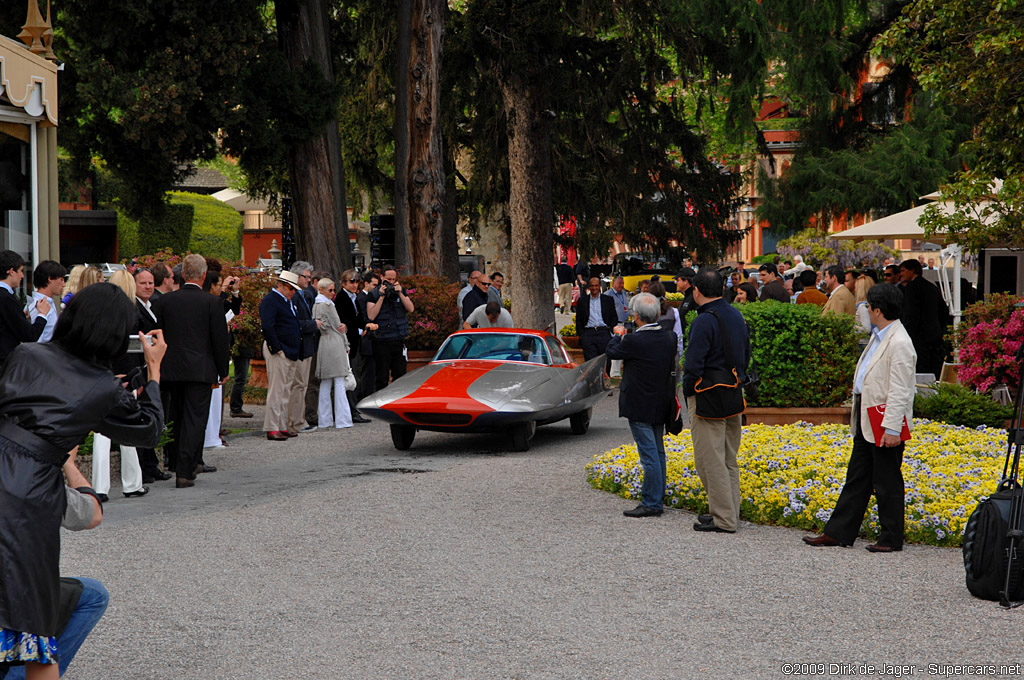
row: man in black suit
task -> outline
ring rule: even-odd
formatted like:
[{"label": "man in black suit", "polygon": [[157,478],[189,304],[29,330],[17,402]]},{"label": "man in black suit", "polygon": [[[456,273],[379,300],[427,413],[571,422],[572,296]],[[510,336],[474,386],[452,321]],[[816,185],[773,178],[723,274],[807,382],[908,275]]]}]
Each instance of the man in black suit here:
[{"label": "man in black suit", "polygon": [[942,343],[943,325],[940,321],[945,315],[944,305],[938,288],[923,277],[923,269],[919,260],[911,259],[901,262],[899,272],[903,295],[902,318],[903,324],[913,343],[917,356],[916,369],[918,373],[930,373],[938,377],[941,372],[944,351]]},{"label": "man in black suit", "polygon": [[[147,334],[157,327],[157,319],[152,302],[155,296],[155,278],[153,273],[150,269],[140,268],[133,273],[136,285],[136,304],[139,316],[138,331]],[[152,448],[141,448],[137,449],[144,484],[149,484],[170,479],[172,475],[159,469],[159,463],[156,451]],[[143,366],[144,362],[142,355],[134,355],[137,360],[138,365]]]},{"label": "man in black suit", "polygon": [[762,302],[770,300],[774,300],[785,303],[790,303],[790,296],[785,289],[784,285],[779,277],[776,265],[772,263],[764,263],[759,268],[759,276],[764,285],[761,290],[759,300]]},{"label": "man in black suit", "polygon": [[167,447],[169,459],[175,463],[177,489],[194,486],[198,462],[201,457],[213,386],[219,382],[223,384],[227,380],[229,350],[223,303],[217,297],[204,292],[201,287],[207,270],[206,260],[201,255],[191,254],[184,259],[181,273],[185,283],[179,290],[161,296],[158,308],[158,328],[162,329],[169,348],[161,363],[161,392],[167,422],[173,422],[173,440]]},{"label": "man in black suit", "polygon": [[16,252],[8,250],[0,251],[0,369],[14,348],[22,342],[35,342],[45,330],[47,321],[46,317],[52,305],[48,299],[42,299],[37,302],[37,308],[39,315],[33,324],[27,319],[20,302],[14,291],[21,283],[24,277],[24,261]]},{"label": "man in black suit", "polygon": [[[626,517],[644,517],[662,515],[666,485],[666,458],[663,439],[664,427],[670,416],[674,419],[675,397],[673,374],[677,346],[674,333],[663,329],[658,322],[660,303],[653,295],[642,293],[632,300],[633,311],[641,325],[636,332],[628,335],[622,325],[615,326],[615,335],[608,342],[605,352],[610,359],[624,360],[623,376],[619,397],[619,416],[627,418],[636,443],[644,473],[641,504],[631,510],[623,511]],[[578,303],[579,308],[587,305]]]},{"label": "man in black suit", "polygon": [[367,309],[369,302],[368,291],[376,290],[381,284],[380,275],[370,271],[365,273],[363,279],[364,287],[356,293],[356,309],[361,318],[365,320],[364,330],[358,346],[358,353],[360,361],[360,368],[357,374],[358,385],[356,398],[357,402],[375,391],[376,387],[376,365],[374,357],[375,332],[378,328],[377,324],[368,320]]},{"label": "man in black suit", "polygon": [[580,340],[580,346],[584,354],[584,360],[587,361],[604,353],[611,337],[611,329],[617,325],[618,319],[614,300],[606,295],[602,295],[600,281],[596,276],[589,280],[588,288],[588,295],[578,300],[576,310],[576,324]]},{"label": "man in black suit", "polygon": [[486,305],[489,300],[489,290],[491,283],[490,277],[482,273],[476,280],[473,288],[466,296],[463,301],[462,310],[462,321],[465,322],[469,315],[480,306]]},{"label": "man in black suit", "polygon": [[[334,300],[340,318],[346,329],[346,333],[349,343],[349,355],[351,368],[358,381],[361,370],[362,358],[359,353],[361,333],[366,324],[364,318],[358,308],[358,301],[359,279],[355,271],[350,269],[342,273],[340,281],[342,289]],[[354,423],[366,423],[371,421],[360,414],[356,407],[358,390],[358,386],[356,390],[350,390],[346,392]]]}]

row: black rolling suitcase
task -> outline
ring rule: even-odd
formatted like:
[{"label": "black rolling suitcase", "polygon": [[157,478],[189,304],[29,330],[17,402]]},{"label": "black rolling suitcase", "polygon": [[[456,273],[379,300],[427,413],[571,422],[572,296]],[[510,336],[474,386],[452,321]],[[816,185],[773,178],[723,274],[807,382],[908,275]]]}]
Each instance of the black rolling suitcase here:
[{"label": "black rolling suitcase", "polygon": [[962,547],[967,589],[975,596],[983,599],[998,600],[1005,609],[1024,605],[1024,490],[1019,483],[1020,466],[1024,432],[1021,421],[1024,402],[1024,348],[1023,343],[1017,355],[1022,378],[1008,435],[1008,447],[1002,478],[994,494],[980,502],[969,518],[964,532]]}]

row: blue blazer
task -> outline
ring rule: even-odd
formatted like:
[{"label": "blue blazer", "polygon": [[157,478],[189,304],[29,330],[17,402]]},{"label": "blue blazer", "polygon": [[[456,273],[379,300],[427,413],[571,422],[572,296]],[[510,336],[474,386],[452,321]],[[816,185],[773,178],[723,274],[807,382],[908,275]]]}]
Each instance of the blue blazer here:
[{"label": "blue blazer", "polygon": [[272,355],[282,350],[289,360],[299,360],[301,347],[301,330],[299,320],[293,312],[291,303],[275,290],[271,290],[261,301],[259,309],[263,336]]}]

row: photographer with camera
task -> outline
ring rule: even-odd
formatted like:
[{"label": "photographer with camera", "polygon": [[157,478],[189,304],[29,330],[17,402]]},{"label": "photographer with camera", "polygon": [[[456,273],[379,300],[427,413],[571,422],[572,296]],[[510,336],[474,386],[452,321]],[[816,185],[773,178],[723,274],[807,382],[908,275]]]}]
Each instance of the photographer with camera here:
[{"label": "photographer with camera", "polygon": [[376,377],[376,389],[380,390],[387,386],[390,379],[397,379],[406,373],[406,360],[404,342],[409,333],[408,314],[414,310],[414,305],[397,280],[397,273],[394,267],[388,266],[383,271],[384,280],[378,288],[368,293],[367,318],[378,325],[375,335],[373,351]]}]

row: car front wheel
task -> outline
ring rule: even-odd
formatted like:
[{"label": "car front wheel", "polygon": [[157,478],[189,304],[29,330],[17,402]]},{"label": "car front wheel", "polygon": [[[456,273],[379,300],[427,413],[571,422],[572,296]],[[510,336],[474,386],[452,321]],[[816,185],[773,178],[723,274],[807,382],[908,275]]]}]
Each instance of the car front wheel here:
[{"label": "car front wheel", "polygon": [[512,448],[517,451],[528,451],[530,447],[530,440],[533,436],[536,430],[536,422],[532,422],[521,423],[513,427],[511,433]]},{"label": "car front wheel", "polygon": [[576,435],[583,435],[588,431],[592,413],[592,409],[586,409],[586,410],[570,415],[570,423],[572,432]]},{"label": "car front wheel", "polygon": [[393,442],[396,449],[402,451],[409,449],[411,446],[415,437],[416,431],[415,427],[405,425],[391,424],[390,429]]}]

